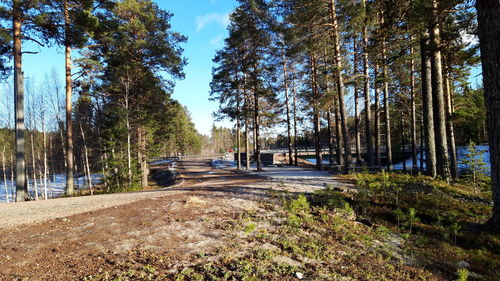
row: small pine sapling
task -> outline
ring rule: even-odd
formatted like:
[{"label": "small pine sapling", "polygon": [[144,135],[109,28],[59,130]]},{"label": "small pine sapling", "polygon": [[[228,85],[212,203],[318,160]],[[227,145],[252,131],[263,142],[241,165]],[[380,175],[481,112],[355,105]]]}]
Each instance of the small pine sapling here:
[{"label": "small pine sapling", "polygon": [[472,141],[470,141],[466,152],[462,161],[462,162],[466,167],[467,173],[472,182],[473,188],[477,188],[478,183],[478,179],[483,172],[484,174],[486,164],[483,160],[482,155],[482,151],[478,149],[476,144]]}]

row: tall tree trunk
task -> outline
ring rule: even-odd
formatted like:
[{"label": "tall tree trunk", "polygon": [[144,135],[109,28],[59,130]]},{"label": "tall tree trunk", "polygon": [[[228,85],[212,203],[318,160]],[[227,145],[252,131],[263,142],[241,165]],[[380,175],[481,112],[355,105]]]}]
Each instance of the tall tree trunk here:
[{"label": "tall tree trunk", "polygon": [[362,163],[361,150],[361,143],[360,128],[359,105],[359,91],[357,75],[358,75],[358,50],[357,39],[355,36],[353,39],[353,47],[354,55],[353,62],[354,92],[354,99],[355,121],[354,125],[355,133],[355,138],[356,160],[358,165]]},{"label": "tall tree trunk", "polygon": [[[103,176],[105,177],[109,174],[110,174],[109,170],[108,157],[108,153],[104,152],[106,153],[103,153],[104,164],[103,169]],[[110,192],[110,185],[107,184],[106,181],[104,181],[107,192]]]},{"label": "tall tree trunk", "polygon": [[361,0],[364,8],[365,15],[363,23],[363,60],[364,88],[365,110],[365,127],[366,149],[368,166],[371,167],[374,165],[373,144],[372,134],[371,107],[370,86],[369,67],[368,42],[368,30],[367,32],[368,18],[367,12],[366,0]]},{"label": "tall tree trunk", "polygon": [[34,136],[36,129],[34,129],[31,134],[31,148],[32,168],[33,180],[33,184],[34,190],[35,200],[38,200],[38,187],[36,173],[36,161],[34,143]]},{"label": "tall tree trunk", "polygon": [[[17,201],[17,189],[14,182],[15,182],[15,178],[14,173],[16,166],[16,162],[14,162],[14,157],[11,153],[10,158],[10,166],[11,164],[10,171],[10,179],[12,196],[12,200],[13,202]],[[17,185],[17,182],[16,183]],[[24,196],[23,197],[24,199]]]},{"label": "tall tree trunk", "polygon": [[5,151],[6,149],[4,144],[2,152],[2,172],[4,185],[5,191],[5,195],[6,203],[9,203],[9,193],[7,180],[6,169]]},{"label": "tall tree trunk", "polygon": [[127,166],[128,184],[129,189],[132,185],[132,164],[131,137],[131,129],[129,113],[129,84],[128,80],[124,82],[125,90],[125,119],[127,134]]},{"label": "tall tree trunk", "polygon": [[483,75],[485,102],[487,109],[488,128],[490,149],[491,173],[492,180],[493,200],[494,204],[492,216],[488,224],[500,234],[500,134],[498,130],[500,127],[500,63],[500,28],[500,2],[497,0],[476,0],[476,6],[478,17],[478,24]]},{"label": "tall tree trunk", "polygon": [[297,145],[298,131],[297,102],[296,92],[295,87],[295,83],[293,83],[292,86],[293,104],[293,108],[294,136],[294,142],[293,140],[294,148],[294,165],[298,167],[298,149]]},{"label": "tall tree trunk", "polygon": [[69,13],[68,0],[64,0],[63,3],[64,14],[65,24],[65,67],[66,89],[66,163],[66,194],[71,196],[74,192],[74,177],[73,170],[74,172],[73,147],[73,134],[72,111],[72,92],[71,59],[70,32],[71,25]]},{"label": "tall tree trunk", "polygon": [[343,166],[344,160],[342,152],[342,133],[340,117],[339,111],[338,98],[334,97],[334,109],[335,119],[336,139],[335,145],[336,149],[336,152],[337,164],[341,166]]},{"label": "tall tree trunk", "polygon": [[26,196],[26,200],[29,200],[30,199],[29,196],[30,185],[29,174],[27,170],[26,173],[26,187],[25,192]]},{"label": "tall tree trunk", "polygon": [[[413,46],[410,46],[410,94],[411,110],[410,115],[411,121],[411,140],[412,162],[412,172],[415,172],[417,169],[417,133],[416,113],[415,90],[415,78],[414,74],[415,70],[415,65],[413,55],[414,51],[413,50]],[[410,39],[413,43],[413,37],[410,37]]]},{"label": "tall tree trunk", "polygon": [[[327,126],[328,136],[329,158],[329,164],[332,165],[335,163],[335,146],[333,123],[333,117],[332,115],[334,110],[333,105],[329,105],[328,107],[327,105]],[[327,72],[329,66],[328,63],[328,52],[325,48],[325,50],[324,68]],[[325,81],[325,85],[326,91],[327,93],[331,93],[333,92],[328,81]],[[335,99],[335,97],[332,98]]]},{"label": "tall tree trunk", "polygon": [[[59,135],[61,143],[61,147],[63,147],[62,152],[64,160],[63,161],[59,161],[60,167],[59,167],[61,172],[65,172],[66,170],[67,165],[66,156],[66,150],[65,133],[65,129],[62,122],[57,122],[61,125],[59,129]],[[60,163],[61,162],[63,163]]]},{"label": "tall tree trunk", "polygon": [[400,119],[401,125],[400,129],[401,145],[402,156],[403,162],[402,161],[403,166],[403,171],[407,171],[406,161],[405,150],[406,143],[405,142],[405,127],[404,112],[405,111],[401,110],[400,115],[401,121]]},{"label": "tall tree trunk", "polygon": [[146,130],[144,130],[142,126],[139,126],[138,131],[138,149],[140,157],[139,158],[139,162],[141,170],[142,177],[141,184],[142,188],[147,188],[148,186],[148,182],[149,170],[147,162],[147,153],[146,155],[147,147],[147,134]]},{"label": "tall tree trunk", "polygon": [[253,122],[253,129],[252,127],[253,133],[252,135],[253,139],[253,154],[255,154],[256,156],[257,146],[257,135],[256,128],[257,130],[255,119],[254,117]]},{"label": "tall tree trunk", "polygon": [[376,163],[377,167],[381,168],[381,147],[380,124],[380,101],[379,78],[379,64],[375,62],[374,77],[375,106],[374,111],[375,111],[374,118],[374,127],[375,147]]},{"label": "tall tree trunk", "polygon": [[334,164],[334,140],[332,124],[332,116],[331,109],[329,109],[327,113],[327,118],[328,134],[329,154],[329,164],[332,165]]},{"label": "tall tree trunk", "polygon": [[445,69],[445,73],[443,77],[444,81],[444,95],[445,99],[446,121],[447,139],[449,147],[450,161],[450,168],[451,176],[455,179],[459,179],[458,163],[456,146],[453,119],[452,90],[448,73]]},{"label": "tall tree trunk", "polygon": [[48,173],[48,169],[47,148],[47,136],[45,123],[45,119],[46,118],[42,117],[42,123],[43,143],[43,195],[44,201],[48,199],[47,189],[48,181],[47,183]]},{"label": "tall tree trunk", "polygon": [[14,60],[14,84],[15,106],[16,157],[16,202],[25,201],[27,198],[26,172],[25,155],[25,149],[24,145],[25,141],[24,134],[25,134],[24,115],[24,76],[22,70],[22,24],[20,2],[19,0],[14,0],[13,5],[14,10],[13,17],[13,38],[14,44],[13,48]]},{"label": "tall tree trunk", "polygon": [[424,118],[423,109],[423,105],[422,107],[422,111],[420,121],[420,151],[419,155],[420,155],[419,163],[420,167],[420,171],[424,171],[424,160],[425,154],[424,143],[425,135],[424,124],[423,116]]},{"label": "tall tree trunk", "polygon": [[255,141],[255,154],[257,165],[257,172],[263,172],[261,157],[261,149],[259,135],[260,135],[260,131],[259,110],[260,112],[259,103],[259,96],[256,84],[257,80],[256,78],[254,81],[255,82],[254,89],[254,127],[255,131],[254,135]]},{"label": "tall tree trunk", "polygon": [[448,182],[450,179],[450,173],[448,147],[446,129],[446,122],[445,103],[443,82],[442,59],[440,48],[441,43],[440,34],[440,27],[437,3],[437,0],[432,0],[433,8],[432,14],[433,16],[433,21],[430,27],[431,53],[431,64],[432,86],[433,105],[434,115],[434,124],[436,144],[437,169],[438,175]]},{"label": "tall tree trunk", "polygon": [[317,60],[314,52],[311,57],[311,83],[313,94],[313,112],[314,134],[315,151],[316,159],[316,167],[318,170],[322,170],[322,165],[321,146],[320,142],[321,142],[320,132],[319,101],[318,76],[317,67]]},{"label": "tall tree trunk", "polygon": [[[249,116],[248,116],[251,111],[250,108],[250,96],[249,98],[248,93],[245,88],[244,90],[244,94],[245,104],[244,103],[245,111],[245,160],[246,170],[250,170],[250,151],[249,136],[250,128],[249,130],[249,125],[250,121],[249,120]],[[244,84],[246,84],[246,74],[244,74],[244,78],[245,80]]]},{"label": "tall tree trunk", "polygon": [[237,94],[236,100],[237,102],[236,124],[237,130],[237,141],[236,139],[237,145],[237,170],[241,170],[242,166],[241,151],[241,112],[240,97],[241,89],[238,89]]},{"label": "tall tree trunk", "polygon": [[287,135],[288,157],[288,161],[289,165],[293,165],[292,144],[291,122],[290,104],[289,99],[288,81],[287,62],[285,54],[283,54],[283,74],[284,84],[285,98],[287,125]]},{"label": "tall tree trunk", "polygon": [[246,170],[249,170],[250,168],[250,153],[249,134],[249,122],[248,117],[245,117],[245,152]]},{"label": "tall tree trunk", "polygon": [[[390,109],[389,104],[389,85],[388,68],[386,39],[383,35],[382,42],[382,55],[383,59],[382,72],[383,85],[384,103],[384,111],[385,133],[386,154],[387,158],[387,169],[392,172],[393,168],[392,146],[391,129]],[[381,20],[381,25],[383,25],[385,20],[384,17],[386,16],[382,13]]]},{"label": "tall tree trunk", "polygon": [[335,0],[330,0],[329,5],[330,12],[331,30],[331,35],[333,43],[334,49],[334,65],[336,82],[339,104],[339,110],[341,122],[343,142],[344,148],[344,172],[349,173],[351,165],[351,148],[350,139],[347,121],[347,114],[344,95],[345,93],[345,87],[344,85],[341,71],[342,67],[339,33],[337,21],[337,17]]},{"label": "tall tree trunk", "polygon": [[93,186],[91,174],[89,159],[88,152],[88,147],[87,147],[85,135],[81,122],[80,122],[79,126],[80,128],[82,139],[83,145],[84,159],[84,163],[83,167],[88,178],[87,177],[87,182],[91,195],[93,195]]},{"label": "tall tree trunk", "polygon": [[437,176],[436,161],[436,151],[434,129],[433,101],[432,90],[431,60],[428,54],[429,42],[429,33],[423,33],[420,43],[421,55],[421,72],[422,88],[423,110],[423,120],[425,140],[426,158],[426,174],[434,178]]}]

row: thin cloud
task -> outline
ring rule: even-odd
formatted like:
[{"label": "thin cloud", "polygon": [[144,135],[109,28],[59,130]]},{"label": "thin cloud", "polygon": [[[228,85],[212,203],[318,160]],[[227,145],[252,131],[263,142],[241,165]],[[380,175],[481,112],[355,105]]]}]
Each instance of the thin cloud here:
[{"label": "thin cloud", "polygon": [[196,18],[197,26],[197,31],[199,31],[203,29],[208,25],[214,23],[220,24],[221,25],[225,27],[229,24],[229,14],[225,14],[211,13],[212,14],[207,14],[203,16],[199,16]]},{"label": "thin cloud", "polygon": [[210,45],[220,45],[223,41],[223,36],[224,35],[220,34],[218,36],[214,38],[210,41]]}]

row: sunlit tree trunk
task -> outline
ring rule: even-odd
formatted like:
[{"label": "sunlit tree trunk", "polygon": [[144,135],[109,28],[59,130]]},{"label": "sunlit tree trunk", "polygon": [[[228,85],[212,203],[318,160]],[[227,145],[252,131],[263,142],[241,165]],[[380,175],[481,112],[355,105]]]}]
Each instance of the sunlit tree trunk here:
[{"label": "sunlit tree trunk", "polygon": [[65,26],[65,68],[66,90],[66,164],[66,194],[71,196],[74,192],[74,174],[73,139],[72,105],[72,78],[71,73],[72,65],[71,56],[70,35],[71,25],[69,13],[68,0],[64,0],[63,3]]},{"label": "sunlit tree trunk", "polygon": [[5,154],[6,148],[4,144],[2,152],[2,171],[4,186],[5,189],[6,203],[9,203],[9,194],[7,178],[6,169],[6,163]]},{"label": "sunlit tree trunk", "polygon": [[442,59],[440,48],[441,41],[440,36],[440,28],[438,11],[437,0],[432,0],[433,8],[432,14],[433,16],[433,21],[430,30],[431,54],[431,74],[434,117],[435,141],[436,145],[437,171],[438,175],[447,181],[450,181],[450,172],[448,148],[446,129],[446,121],[445,102],[443,82]]},{"label": "sunlit tree trunk", "polygon": [[33,129],[32,133],[31,134],[31,150],[32,168],[33,182],[33,186],[35,198],[35,200],[38,200],[38,186],[36,174],[36,165],[35,148],[34,141],[35,143],[34,136],[36,129]]},{"label": "sunlit tree trunk", "polygon": [[[387,162],[387,169],[392,172],[393,168],[392,146],[391,129],[391,120],[390,116],[389,95],[389,85],[387,53],[386,39],[383,35],[382,42],[382,53],[383,61],[382,70],[383,90],[384,100],[383,98],[384,108],[385,135],[386,152]],[[384,19],[385,15],[382,13],[381,20],[381,25],[385,24],[384,23]]]},{"label": "sunlit tree trunk", "polygon": [[[411,122],[411,139],[412,161],[412,171],[416,171],[418,166],[417,161],[417,133],[416,112],[415,89],[415,75],[414,77],[415,69],[415,65],[413,55],[414,51],[413,50],[413,46],[410,46],[410,94],[411,110],[410,114]],[[413,41],[413,37],[410,37],[410,40]]]},{"label": "sunlit tree trunk", "polygon": [[334,164],[334,152],[335,154],[334,147],[334,141],[332,121],[332,116],[331,109],[329,109],[327,113],[327,118],[328,134],[329,154],[329,164],[332,165]]},{"label": "sunlit tree trunk", "polygon": [[334,105],[335,123],[335,127],[336,135],[335,142],[337,163],[338,165],[343,166],[344,156],[343,158],[342,149],[342,133],[340,117],[339,110],[338,100],[335,96],[334,101]]},{"label": "sunlit tree trunk", "polygon": [[241,117],[240,98],[241,90],[238,90],[236,99],[237,101],[236,117],[237,137],[237,141],[236,139],[237,145],[237,170],[241,170],[242,166],[241,151]]},{"label": "sunlit tree trunk", "polygon": [[322,168],[322,164],[320,131],[319,103],[319,94],[318,83],[317,60],[315,54],[312,54],[311,59],[311,84],[313,95],[313,112],[314,134],[314,138],[316,161],[316,168],[321,171]]},{"label": "sunlit tree trunk", "polygon": [[292,145],[291,118],[290,108],[289,95],[288,79],[287,62],[285,55],[283,55],[283,77],[284,81],[285,101],[286,110],[287,128],[287,135],[288,157],[288,164],[293,165]]},{"label": "sunlit tree trunk", "polygon": [[128,80],[124,82],[125,90],[125,119],[127,134],[127,166],[128,184],[129,189],[132,185],[132,167],[131,136],[131,129],[129,113],[129,84]]},{"label": "sunlit tree trunk", "polygon": [[375,62],[374,77],[374,81],[375,103],[374,112],[375,110],[374,119],[374,129],[375,147],[376,163],[377,167],[381,168],[381,147],[380,124],[380,102],[379,77],[379,64]]},{"label": "sunlit tree trunk", "polygon": [[14,203],[17,199],[16,197],[17,195],[17,190],[15,184],[15,178],[14,173],[16,165],[16,163],[12,154],[10,156],[10,166],[11,164],[10,171],[10,179],[12,196],[12,200]]},{"label": "sunlit tree trunk", "polygon": [[443,83],[444,89],[445,104],[446,116],[446,122],[447,138],[449,147],[450,161],[450,168],[451,176],[456,179],[459,177],[458,165],[457,152],[455,138],[453,119],[452,91],[451,86],[450,79],[446,70],[445,69],[445,73],[443,77],[444,81]]},{"label": "sunlit tree trunk", "polygon": [[292,84],[293,105],[293,118],[294,126],[293,124],[294,130],[294,142],[293,140],[294,148],[294,165],[298,167],[298,146],[297,142],[298,134],[298,130],[297,103],[297,99],[295,87],[295,83]]},{"label": "sunlit tree trunk", "polygon": [[139,158],[139,162],[141,170],[142,178],[141,182],[142,188],[147,188],[148,184],[149,170],[147,162],[147,133],[142,126],[139,126],[138,131],[138,149],[140,157]]},{"label": "sunlit tree trunk", "polygon": [[364,8],[365,15],[363,23],[363,59],[364,89],[365,111],[365,129],[366,149],[368,166],[372,167],[374,163],[372,131],[372,125],[370,87],[369,66],[368,43],[368,30],[367,32],[368,18],[367,12],[366,0],[361,0]]},{"label": "sunlit tree trunk", "polygon": [[22,70],[22,23],[20,1],[13,0],[13,35],[14,75],[15,114],[16,150],[16,202],[25,201],[27,198],[26,172],[25,155],[25,144],[24,105],[24,87],[23,83],[24,77]]},{"label": "sunlit tree trunk", "polygon": [[259,137],[260,139],[259,133],[260,135],[259,112],[259,95],[255,91],[254,96],[254,125],[255,131],[254,135],[255,143],[255,156],[257,165],[257,169],[258,173],[263,171],[261,158],[260,141]]},{"label": "sunlit tree trunk", "polygon": [[91,174],[89,159],[88,152],[88,148],[86,142],[85,134],[81,122],[79,125],[81,133],[83,145],[84,159],[84,165],[83,165],[85,172],[87,176],[87,182],[91,195],[93,195],[93,184]]},{"label": "sunlit tree trunk", "polygon": [[[254,126],[255,134],[254,132],[255,146],[255,155],[257,166],[257,172],[263,172],[261,157],[260,133],[260,116],[259,97],[259,93],[257,87],[257,73],[254,73],[253,75],[254,89],[253,87],[254,105]],[[257,71],[257,65],[254,65],[254,72]]]},{"label": "sunlit tree trunk", "polygon": [[[249,170],[250,168],[250,153],[249,134],[249,120],[248,116],[245,116],[245,152],[246,170]],[[246,111],[246,115],[247,115],[249,111],[248,104],[248,100],[246,103],[247,110]]]},{"label": "sunlit tree trunk", "polygon": [[342,132],[344,151],[344,157],[343,162],[344,168],[344,172],[347,173],[350,171],[351,163],[351,146],[349,133],[347,121],[347,114],[344,95],[345,93],[345,87],[343,81],[341,69],[342,69],[342,63],[340,45],[339,32],[338,28],[336,7],[335,0],[329,0],[329,7],[331,26],[331,35],[333,43],[334,51],[334,63],[335,75],[337,90],[339,105],[339,109]]},{"label": "sunlit tree trunk", "polygon": [[431,61],[428,53],[429,37],[428,33],[423,33],[420,43],[421,55],[421,72],[422,88],[423,110],[423,120],[425,141],[426,161],[426,173],[428,176],[435,177],[437,176],[436,161],[436,153],[434,131],[433,99],[432,95],[431,72]]},{"label": "sunlit tree trunk", "polygon": [[355,121],[354,125],[355,133],[355,138],[356,160],[358,165],[362,163],[361,150],[361,141],[360,128],[359,105],[359,96],[358,77],[357,79],[358,71],[358,50],[357,39],[353,37],[353,44],[354,58],[353,62],[354,70],[353,68],[354,86],[354,109],[355,117],[354,115]]},{"label": "sunlit tree trunk", "polygon": [[42,123],[43,143],[43,197],[46,201],[48,199],[47,190],[48,180],[47,182],[48,174],[48,168],[47,147],[47,137],[45,121],[45,117],[43,115],[42,117]]}]

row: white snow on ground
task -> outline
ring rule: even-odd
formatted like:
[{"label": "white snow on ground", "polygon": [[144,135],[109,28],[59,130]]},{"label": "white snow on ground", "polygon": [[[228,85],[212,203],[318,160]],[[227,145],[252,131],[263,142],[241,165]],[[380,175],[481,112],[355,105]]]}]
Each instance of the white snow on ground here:
[{"label": "white snow on ground", "polygon": [[[55,175],[51,175],[47,183],[47,194],[48,198],[57,198],[63,195],[65,190],[66,180],[66,174],[57,174]],[[4,180],[0,180],[0,203],[6,203],[6,196],[8,198],[8,202],[13,202],[13,198],[15,198],[15,182],[7,181],[7,196],[6,195]],[[177,162],[174,160],[161,160],[149,163],[152,165],[169,164],[168,168],[171,172],[176,173]],[[75,179],[75,190],[83,190],[88,189],[87,180],[87,176]],[[100,174],[92,174],[92,181],[93,185],[102,183],[104,177]],[[35,198],[34,194],[35,194],[33,182],[31,179],[28,183],[28,188],[31,198]],[[43,190],[43,181],[37,180],[39,198],[42,198]]]},{"label": "white snow on ground", "polygon": [[[315,158],[306,158],[308,159],[304,159],[307,161],[315,165],[316,165],[316,161],[317,162]],[[324,165],[328,165],[330,163],[328,159],[323,158],[322,163]]]},{"label": "white snow on ground", "polygon": [[173,160],[159,160],[157,161],[152,162],[149,164],[154,165],[169,164],[173,162]]},{"label": "white snow on ground", "polygon": [[221,169],[235,168],[237,167],[237,163],[234,161],[227,160],[223,159],[213,159],[212,158],[211,163],[214,168]]},{"label": "white snow on ground", "polygon": [[[341,183],[326,171],[319,171],[309,168],[290,166],[276,167],[278,166],[269,166],[263,167],[264,172],[256,172],[256,167],[253,163],[250,170],[245,170],[243,166],[242,173],[256,175],[268,179],[263,183],[259,183],[260,187],[264,186],[265,188],[280,189],[286,185],[286,189],[295,192],[312,192],[323,188],[328,185],[346,190],[354,190],[355,186],[351,184]],[[218,159],[214,159],[212,162],[212,166],[217,169],[233,170],[237,167],[235,161],[230,161]]]},{"label": "white snow on ground", "polygon": [[[47,182],[47,194],[48,198],[57,198],[63,195],[64,193],[66,182],[66,174],[58,174],[50,176]],[[75,190],[83,190],[88,188],[87,181],[87,177],[81,177],[75,180]],[[15,191],[15,183],[8,180],[7,183],[7,195],[9,199],[8,202],[13,202]],[[0,180],[0,203],[6,203],[6,197],[5,184],[3,180]],[[102,174],[92,174],[92,184],[98,184],[102,182],[103,178]],[[31,198],[35,198],[35,194],[33,182],[31,179],[28,183],[28,189]],[[37,180],[38,192],[39,198],[42,198],[42,195],[44,186],[43,181]]]},{"label": "white snow on ground", "polygon": [[346,190],[351,190],[355,189],[355,186],[350,184],[340,182],[326,171],[318,171],[310,168],[306,168],[291,166],[286,166],[282,167],[264,167],[264,172],[258,173],[254,170],[247,171],[243,170],[244,173],[253,174],[265,177],[268,179],[265,184],[270,188],[276,189],[281,185],[285,184],[288,190],[299,192],[312,192],[316,190],[323,189],[327,185],[328,185]]}]

